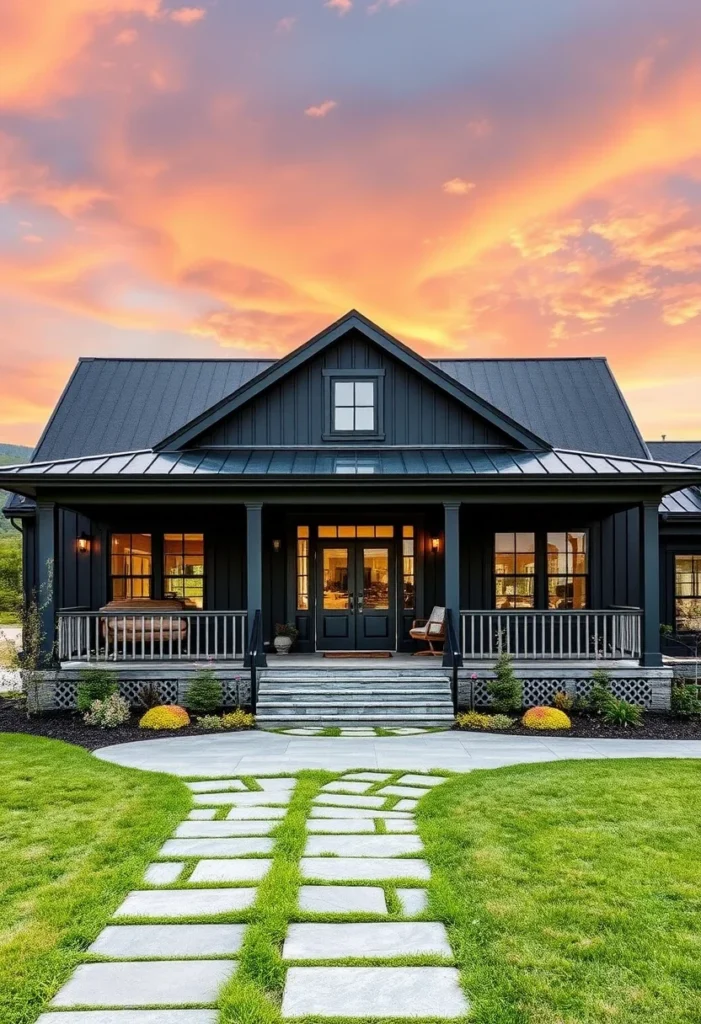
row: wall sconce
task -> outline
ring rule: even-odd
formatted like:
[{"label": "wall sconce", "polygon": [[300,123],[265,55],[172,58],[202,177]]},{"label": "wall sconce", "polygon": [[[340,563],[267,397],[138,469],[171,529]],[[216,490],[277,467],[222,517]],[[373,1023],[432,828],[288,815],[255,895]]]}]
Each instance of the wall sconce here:
[{"label": "wall sconce", "polygon": [[281,549],[281,541],[279,538],[275,538],[272,542],[273,550],[275,553],[279,553]]},{"label": "wall sconce", "polygon": [[440,539],[437,535],[433,537],[431,537],[430,542],[431,551],[435,554],[438,553],[440,545]]},{"label": "wall sconce", "polygon": [[83,531],[78,538],[77,543],[77,548],[79,552],[84,553],[89,552],[90,548],[91,538]]}]

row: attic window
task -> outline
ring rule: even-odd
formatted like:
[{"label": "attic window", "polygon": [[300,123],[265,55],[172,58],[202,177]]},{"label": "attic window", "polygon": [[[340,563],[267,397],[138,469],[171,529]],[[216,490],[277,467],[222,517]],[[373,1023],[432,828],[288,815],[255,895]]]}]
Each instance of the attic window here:
[{"label": "attic window", "polygon": [[323,369],[325,384],[324,440],[362,437],[383,440],[384,436],[383,415],[383,402],[384,370],[379,368],[355,369]]}]

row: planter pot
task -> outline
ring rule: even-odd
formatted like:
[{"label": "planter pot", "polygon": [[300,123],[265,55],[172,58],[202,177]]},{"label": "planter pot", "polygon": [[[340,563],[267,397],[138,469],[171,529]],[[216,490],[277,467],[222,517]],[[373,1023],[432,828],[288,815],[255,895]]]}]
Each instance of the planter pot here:
[{"label": "planter pot", "polygon": [[291,638],[284,636],[276,636],[273,642],[275,650],[278,655],[287,655],[289,652],[292,645],[292,641]]}]

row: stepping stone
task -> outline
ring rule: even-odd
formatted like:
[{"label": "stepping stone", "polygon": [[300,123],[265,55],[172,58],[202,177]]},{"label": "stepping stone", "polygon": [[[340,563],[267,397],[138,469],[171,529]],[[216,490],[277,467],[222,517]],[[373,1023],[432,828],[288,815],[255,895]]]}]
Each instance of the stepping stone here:
[{"label": "stepping stone", "polygon": [[215,808],[197,808],[191,810],[188,815],[188,820],[213,820],[218,812]]},{"label": "stepping stone", "polygon": [[330,794],[321,794],[314,798],[314,803],[318,805],[328,805],[343,806],[361,808],[378,808],[382,806],[386,799],[381,796],[350,796]]},{"label": "stepping stone", "polygon": [[403,916],[415,916],[425,911],[428,906],[428,899],[426,889],[402,888],[397,888],[395,891],[401,905]]},{"label": "stepping stone", "polygon": [[419,837],[414,835],[374,835],[313,835],[308,837],[303,855],[310,857],[329,855],[341,857],[395,857],[407,854],[414,854],[423,852],[423,845]]},{"label": "stepping stone", "polygon": [[256,778],[255,781],[265,792],[275,792],[290,791],[295,788],[297,780],[294,778]]},{"label": "stepping stone", "polygon": [[214,1003],[221,987],[231,976],[237,967],[233,962],[223,960],[201,961],[161,961],[88,964],[79,966],[71,978],[59,991],[50,1004],[56,1007],[85,1006],[126,1007],[153,1006],[173,1004]]},{"label": "stepping stone", "polygon": [[251,807],[249,808],[232,808],[227,815],[226,820],[252,821],[253,820],[280,820],[285,817],[287,811],[285,808],[267,807]]},{"label": "stepping stone", "polygon": [[441,778],[434,776],[426,776],[414,774],[408,774],[401,777],[398,781],[398,785],[407,786],[415,786],[432,788],[440,785],[449,780],[445,778]]},{"label": "stepping stone", "polygon": [[400,799],[394,807],[393,810],[410,811],[414,811],[416,808],[418,803],[418,799]]},{"label": "stepping stone", "polygon": [[192,883],[209,882],[241,882],[260,881],[267,873],[273,861],[268,859],[250,858],[252,859],[227,860],[223,859],[213,860],[200,860],[196,866],[189,880]]},{"label": "stepping stone", "polygon": [[414,787],[397,785],[389,785],[380,790],[378,795],[388,796],[413,797],[420,798],[426,795],[426,790]]},{"label": "stepping stone", "polygon": [[303,857],[300,866],[303,877],[310,880],[337,881],[365,880],[376,881],[399,879],[413,879],[426,882],[430,876],[430,869],[425,861],[418,859],[376,858]]},{"label": "stepping stone", "polygon": [[288,735],[305,736],[316,736],[320,734],[322,730],[321,728],[300,727],[298,728],[283,730],[284,734]]},{"label": "stepping stone", "polygon": [[415,822],[411,820],[405,820],[385,819],[385,827],[388,833],[412,833],[417,831],[417,827]]},{"label": "stepping stone", "polygon": [[383,818],[387,821],[391,818],[398,820],[411,820],[411,815],[405,812],[400,812],[361,808],[311,806],[311,818],[336,818],[347,819],[354,818],[359,819],[364,818],[368,819]]},{"label": "stepping stone", "polygon": [[272,804],[285,805],[289,804],[289,795],[288,791],[270,793],[245,791],[241,793],[236,792],[226,793],[195,793],[193,798],[194,803],[200,805],[231,805],[239,807],[258,807]]},{"label": "stepping stone", "polygon": [[309,819],[306,824],[307,831],[311,833],[336,833],[343,834],[348,833],[352,834],[365,833],[375,834],[375,827],[374,820],[369,818],[357,819],[353,819],[332,818],[330,819]]},{"label": "stepping stone", "polygon": [[369,771],[352,773],[343,776],[344,781],[346,779],[353,781],[381,782],[391,778],[391,773],[385,773]]},{"label": "stepping stone", "polygon": [[283,960],[306,960],[360,958],[367,959],[432,955],[452,958],[452,952],[444,925],[439,923],[388,922],[384,923],[304,923],[290,924],[283,948]]},{"label": "stepping stone", "polygon": [[276,820],[242,821],[219,820],[206,822],[183,822],[176,829],[175,838],[202,838],[248,836],[267,836],[280,822]]},{"label": "stepping stone", "polygon": [[197,1009],[167,1009],[163,1010],[95,1010],[48,1012],[40,1017],[36,1024],[216,1024],[218,1017],[217,1010]]},{"label": "stepping stone", "polygon": [[391,730],[394,735],[413,735],[426,733],[428,730],[423,728],[415,727],[398,727]]},{"label": "stepping stone", "polygon": [[244,791],[248,791],[244,783],[238,779],[226,779],[222,780],[209,780],[185,783],[194,792],[212,792],[233,790]]},{"label": "stepping stone", "polygon": [[132,891],[115,912],[114,917],[177,918],[213,916],[247,909],[253,904],[256,894],[256,888],[232,888],[228,889],[156,890]]},{"label": "stepping stone", "polygon": [[287,1018],[314,1016],[374,1018],[392,1017],[427,1018],[456,1018],[466,1014],[469,1007],[460,987],[458,970],[446,967],[293,967],[288,970],[282,1005],[282,1017]]},{"label": "stepping stone", "polygon": [[301,911],[319,913],[364,913],[387,914],[384,890],[380,887],[360,886],[329,886],[301,886],[299,892],[299,907]]},{"label": "stepping stone", "polygon": [[166,863],[156,863],[149,865],[145,873],[144,879],[147,883],[155,885],[165,885],[175,882],[181,874],[185,866],[182,862],[170,862]]},{"label": "stepping stone", "polygon": [[374,738],[376,734],[375,730],[370,728],[366,729],[344,729],[342,728],[340,732],[340,737],[356,737],[363,738],[370,737]]},{"label": "stepping stone", "polygon": [[338,780],[327,784],[322,787],[322,791],[327,792],[340,792],[345,791],[351,793],[364,793],[371,787],[372,783]]},{"label": "stepping stone", "polygon": [[89,948],[88,952],[104,956],[135,959],[143,957],[154,958],[225,956],[238,953],[241,947],[245,925],[241,924],[177,924],[173,925],[156,924],[152,925],[135,925],[107,926]]},{"label": "stepping stone", "polygon": [[164,857],[173,856],[200,857],[238,857],[257,854],[259,855],[271,853],[273,848],[273,840],[265,838],[228,838],[198,839],[179,839],[167,840],[162,847],[159,855]]}]

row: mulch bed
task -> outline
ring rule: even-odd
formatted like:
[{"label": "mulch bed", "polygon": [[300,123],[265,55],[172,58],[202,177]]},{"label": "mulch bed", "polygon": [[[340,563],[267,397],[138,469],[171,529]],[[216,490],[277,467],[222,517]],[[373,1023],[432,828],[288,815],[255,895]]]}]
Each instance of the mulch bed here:
[{"label": "mulch bed", "polygon": [[[507,736],[574,737],[578,738],[607,739],[619,738],[626,739],[701,740],[701,721],[676,718],[662,713],[649,713],[644,716],[642,725],[637,728],[618,728],[605,725],[600,718],[586,715],[570,715],[572,726],[570,730],[537,730],[526,728],[519,723],[507,730],[459,730],[463,732],[476,732],[484,734]],[[489,713],[489,709],[480,709],[485,713]]]}]

